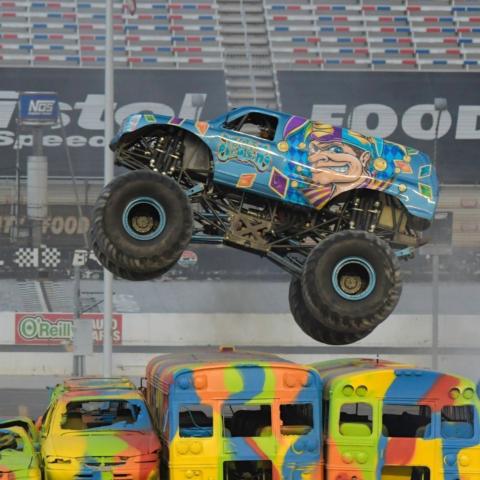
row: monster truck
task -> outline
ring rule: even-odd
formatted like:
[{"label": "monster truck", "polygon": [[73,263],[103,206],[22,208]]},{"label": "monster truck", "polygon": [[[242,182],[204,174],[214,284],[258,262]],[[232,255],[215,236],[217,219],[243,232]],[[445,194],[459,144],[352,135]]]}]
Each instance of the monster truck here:
[{"label": "monster truck", "polygon": [[429,158],[415,149],[301,117],[254,107],[241,107],[208,122],[141,113],[127,117],[111,143],[116,164],[133,171],[118,176],[104,188],[94,208],[91,235],[92,246],[100,262],[117,276],[132,280],[147,280],[160,276],[175,264],[189,243],[221,243],[264,256],[291,274],[289,301],[292,313],[299,327],[312,338],[327,344],[348,344],[365,337],[391,313],[397,304],[402,288],[398,259],[410,257],[422,241],[421,232],[430,225],[438,199],[438,179]]}]

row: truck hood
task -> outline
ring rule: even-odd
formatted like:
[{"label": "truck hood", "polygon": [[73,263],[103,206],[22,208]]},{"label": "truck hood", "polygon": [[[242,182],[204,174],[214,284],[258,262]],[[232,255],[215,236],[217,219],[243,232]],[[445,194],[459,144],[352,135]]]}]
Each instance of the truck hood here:
[{"label": "truck hood", "polygon": [[1,452],[0,461],[0,473],[17,472],[24,470],[29,470],[32,460],[31,456],[26,454],[22,452],[18,452],[10,450],[5,450]]},{"label": "truck hood", "polygon": [[88,432],[69,432],[51,437],[47,439],[42,450],[44,456],[54,456],[70,458],[123,456],[127,457],[150,453],[156,449],[158,442],[154,434],[150,432],[132,431],[111,431],[105,432],[92,431]]}]

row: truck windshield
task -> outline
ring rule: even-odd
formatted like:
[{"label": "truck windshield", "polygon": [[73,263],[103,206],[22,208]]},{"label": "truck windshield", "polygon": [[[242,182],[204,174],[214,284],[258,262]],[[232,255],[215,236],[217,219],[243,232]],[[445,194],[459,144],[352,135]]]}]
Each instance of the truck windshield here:
[{"label": "truck windshield", "polygon": [[61,425],[63,430],[84,430],[115,426],[119,428],[133,427],[143,429],[142,423],[146,416],[145,408],[141,403],[136,401],[111,399],[105,400],[93,400],[75,401],[71,402],[66,405],[66,412],[62,417],[62,423]]},{"label": "truck windshield", "polygon": [[22,438],[17,434],[11,431],[7,430],[0,430],[0,455],[7,453],[8,450],[20,452],[23,451],[24,446]]}]

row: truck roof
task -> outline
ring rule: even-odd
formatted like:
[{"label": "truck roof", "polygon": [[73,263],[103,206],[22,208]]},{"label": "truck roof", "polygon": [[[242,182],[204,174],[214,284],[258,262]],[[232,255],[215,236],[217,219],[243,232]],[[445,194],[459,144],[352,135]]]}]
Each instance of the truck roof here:
[{"label": "truck roof", "polygon": [[131,381],[131,380],[125,377],[114,377],[110,378],[100,377],[95,377],[87,377],[69,378],[64,380],[64,388],[69,391],[78,390],[116,389],[116,390],[120,389],[135,390],[136,386]]}]

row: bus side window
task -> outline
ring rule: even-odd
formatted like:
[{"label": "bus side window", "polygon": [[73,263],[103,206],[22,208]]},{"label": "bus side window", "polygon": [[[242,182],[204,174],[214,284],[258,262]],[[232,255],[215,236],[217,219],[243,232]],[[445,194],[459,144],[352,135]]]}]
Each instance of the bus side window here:
[{"label": "bus side window", "polygon": [[213,411],[211,406],[207,405],[181,405],[179,412],[179,429],[180,437],[200,437],[204,438],[213,436]]},{"label": "bus side window", "polygon": [[169,411],[168,408],[167,408],[164,414],[164,415],[161,428],[161,432],[164,437],[167,438],[167,432]]},{"label": "bus side window", "polygon": [[429,438],[431,435],[431,407],[427,405],[383,404],[382,429],[383,437],[421,438]]},{"label": "bus side window", "polygon": [[359,403],[347,403],[341,406],[339,421],[339,431],[342,436],[350,436],[355,437],[368,436],[372,435],[373,410],[371,404],[361,402]]},{"label": "bus side window", "polygon": [[328,435],[329,424],[330,410],[330,404],[329,400],[323,399],[322,403],[322,407],[323,427],[323,431],[325,435]]},{"label": "bus side window", "polygon": [[280,431],[282,435],[305,435],[313,429],[313,405],[309,403],[310,404],[286,404],[280,405],[280,416],[281,424]]},{"label": "bus side window", "polygon": [[465,405],[463,406],[446,406],[442,408],[441,415],[441,434],[443,438],[450,439],[468,439],[474,437],[474,410],[472,405]]},{"label": "bus side window", "polygon": [[155,424],[158,430],[162,429],[162,433],[164,433],[163,428],[165,421],[164,415],[165,415],[164,411],[168,409],[168,396],[157,390],[157,400],[153,403],[155,410]]}]

